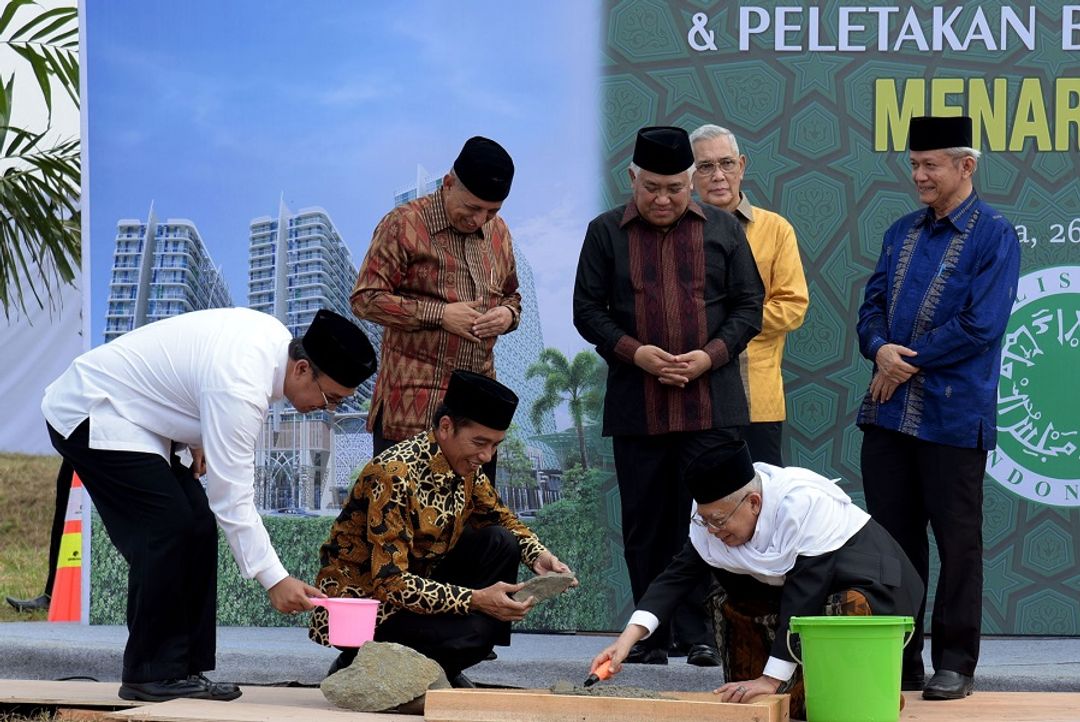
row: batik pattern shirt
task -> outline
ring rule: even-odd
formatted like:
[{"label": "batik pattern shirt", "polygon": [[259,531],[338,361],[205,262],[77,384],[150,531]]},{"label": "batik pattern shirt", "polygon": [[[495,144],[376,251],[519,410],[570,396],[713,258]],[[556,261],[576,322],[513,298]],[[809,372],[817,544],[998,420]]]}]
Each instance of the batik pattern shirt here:
[{"label": "batik pattern shirt", "polygon": [[[452,550],[466,527],[480,528],[501,524],[518,538],[523,563],[530,567],[546,550],[534,533],[507,508],[482,469],[464,478],[452,471],[432,432],[428,430],[390,448],[365,465],[320,551],[321,568],[315,584],[330,597],[369,597],[380,601],[378,624],[402,608],[420,614],[450,613],[463,615],[469,613],[472,589],[436,581],[429,578],[439,561]],[[328,645],[326,610],[317,609],[313,614],[309,634],[316,641]]]},{"label": "batik pattern shirt", "polygon": [[458,231],[449,223],[441,190],[394,209],[382,219],[375,231],[351,297],[353,312],[359,317],[384,326],[377,378],[369,415],[369,431],[381,413],[382,431],[386,439],[402,440],[430,427],[434,411],[442,399],[452,370],[464,369],[495,378],[493,351],[496,337],[483,339],[478,343],[441,329],[444,307],[453,302],[481,301],[477,310],[483,312],[500,305],[509,308],[514,318],[507,332],[516,329],[522,309],[511,236],[505,222],[497,216],[470,235]]},{"label": "batik pattern shirt", "polygon": [[[749,422],[746,399],[739,370],[738,355],[760,329],[764,291],[744,231],[733,215],[715,208],[691,203],[679,222],[666,231],[657,230],[640,216],[634,202],[599,215],[590,223],[581,249],[574,294],[574,323],[579,332],[609,364],[603,430],[608,435],[651,435],[743,425]],[[634,353],[641,345],[655,345],[674,355],[703,349],[712,361],[711,368],[683,388],[665,385],[633,364]]]},{"label": "batik pattern shirt", "polygon": [[868,391],[858,414],[859,425],[873,425],[937,443],[966,448],[994,449],[996,442],[996,407],[1002,339],[1017,291],[1020,257],[1019,239],[1012,224],[974,192],[952,212],[939,220],[929,208],[906,215],[887,230],[876,269],[868,280],[857,326],[861,353],[873,362],[882,345],[893,342],[918,353],[904,360],[920,369],[884,403],[873,402]]}]

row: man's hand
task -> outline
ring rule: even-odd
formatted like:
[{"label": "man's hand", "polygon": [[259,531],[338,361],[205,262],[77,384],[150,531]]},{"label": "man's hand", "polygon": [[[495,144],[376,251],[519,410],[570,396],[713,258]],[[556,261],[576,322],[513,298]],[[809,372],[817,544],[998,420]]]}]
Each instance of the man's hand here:
[{"label": "man's hand", "polygon": [[897,344],[887,343],[880,347],[875,358],[878,373],[882,374],[886,380],[898,385],[907,381],[910,377],[919,372],[919,368],[906,362],[904,359],[916,356],[917,352]]},{"label": "man's hand", "polygon": [[716,689],[712,692],[721,696],[721,702],[728,702],[739,703],[748,702],[761,695],[774,694],[781,684],[780,680],[763,675],[754,680],[739,682],[729,682]]},{"label": "man's hand", "polygon": [[597,654],[592,661],[589,673],[595,673],[597,668],[606,661],[610,660],[610,669],[613,675],[621,671],[622,663],[628,655],[633,645],[642,639],[647,635],[647,629],[636,624],[629,624],[616,641]]},{"label": "man's hand", "polygon": [[478,317],[472,325],[472,333],[479,338],[487,338],[497,336],[508,330],[513,322],[513,313],[509,307],[500,305],[490,309]]},{"label": "man's hand", "polygon": [[474,342],[480,342],[479,338],[473,333],[473,326],[481,316],[480,312],[475,309],[481,304],[480,300],[479,301],[459,302],[447,304],[444,308],[441,326],[444,330]]},{"label": "man's hand", "polygon": [[887,378],[881,373],[877,372],[873,377],[870,386],[870,392],[872,400],[879,403],[887,402],[893,395],[899,384],[893,382]]},{"label": "man's hand", "polygon": [[194,478],[199,479],[206,474],[206,465],[204,452],[201,448],[189,446],[189,450],[192,456],[192,463],[190,468]]},{"label": "man's hand", "polygon": [[710,369],[712,365],[712,360],[704,350],[698,349],[687,353],[674,356],[674,363],[665,374],[661,376],[660,382],[681,387],[694,380]]},{"label": "man's hand", "polygon": [[[533,571],[538,575],[542,575],[550,573],[572,573],[571,569],[550,552],[544,551],[535,561],[532,566]],[[574,587],[578,586],[578,580],[575,578],[570,586]]]},{"label": "man's hand", "polygon": [[269,589],[268,593],[271,605],[279,612],[294,614],[298,612],[312,609],[313,606],[307,597],[326,598],[325,594],[318,589],[291,576],[283,579]]},{"label": "man's hand", "polygon": [[[642,345],[635,351],[633,359],[635,365],[652,375],[659,377],[663,374],[665,369],[670,368],[675,362],[675,356],[654,345]],[[681,363],[676,366],[682,368]]]},{"label": "man's hand", "polygon": [[491,586],[473,591],[470,607],[470,611],[479,611],[501,621],[521,621],[536,601],[531,597],[524,602],[518,602],[512,599],[509,595],[521,589],[524,584],[509,584],[505,582],[497,582]]}]

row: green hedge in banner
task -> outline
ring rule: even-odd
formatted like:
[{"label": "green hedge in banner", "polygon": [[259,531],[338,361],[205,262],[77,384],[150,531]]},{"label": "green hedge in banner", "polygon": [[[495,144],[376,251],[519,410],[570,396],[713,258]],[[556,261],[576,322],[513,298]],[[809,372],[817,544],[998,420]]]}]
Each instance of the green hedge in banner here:
[{"label": "green hedge in banner", "polygon": [[[520,630],[557,630],[606,631],[618,627],[616,620],[625,601],[619,599],[618,586],[612,583],[614,573],[625,573],[620,550],[609,542],[611,524],[607,515],[606,492],[615,483],[613,472],[596,469],[582,472],[578,466],[566,472],[563,482],[564,494],[563,499],[539,509],[536,519],[527,521],[541,541],[575,572],[580,585],[557,598],[538,605],[516,628]],[[532,570],[523,570],[520,578],[525,579],[533,575]]]},{"label": "green hedge in banner", "polygon": [[[218,540],[218,624],[222,626],[253,626],[274,627],[307,626],[307,615],[282,615],[271,607],[266,592],[257,581],[243,579],[229,547],[219,529]],[[108,539],[99,517],[95,513],[92,525],[90,624],[126,624],[128,565]],[[324,516],[310,517],[268,516],[262,519],[283,565],[293,576],[311,582],[319,570],[318,550],[327,537],[334,517]]]},{"label": "green hedge in banner", "polygon": [[[613,613],[619,612],[617,585],[612,586],[612,574],[622,569],[621,553],[608,543],[605,493],[610,494],[614,479],[612,472],[595,470],[582,473],[579,469],[566,473],[564,498],[541,509],[535,519],[526,520],[543,542],[576,572],[581,585],[558,598],[539,605],[517,628],[522,631],[608,630],[614,628]],[[271,608],[265,591],[256,581],[242,579],[229,547],[219,529],[218,550],[218,624],[222,626],[257,626],[274,627],[307,626],[307,615],[282,615]],[[128,566],[111,543],[96,513],[92,523],[92,544],[90,624],[125,624],[126,617]],[[318,571],[318,550],[327,537],[334,517],[267,516],[263,519],[274,547],[287,570],[298,579],[313,581]],[[522,570],[521,579],[532,576],[531,570]]]}]

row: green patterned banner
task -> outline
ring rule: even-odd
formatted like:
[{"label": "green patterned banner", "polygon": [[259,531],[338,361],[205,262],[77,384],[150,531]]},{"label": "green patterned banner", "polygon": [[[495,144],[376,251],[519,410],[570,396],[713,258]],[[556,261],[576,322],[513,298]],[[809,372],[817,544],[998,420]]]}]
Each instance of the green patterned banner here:
[{"label": "green patterned banner", "polygon": [[978,192],[1017,225],[1022,244],[1022,285],[1008,333],[999,400],[1000,447],[989,459],[985,491],[985,575],[984,634],[1080,635],[1080,574],[1076,560],[1080,528],[1080,385],[1072,380],[1080,352],[1080,142],[1080,7],[1059,3],[942,5],[926,2],[880,8],[829,1],[813,6],[787,3],[676,2],[625,0],[609,3],[602,89],[605,206],[621,203],[630,194],[626,171],[638,127],[666,123],[691,130],[707,122],[731,128],[749,160],[743,187],[754,203],[781,212],[796,228],[811,293],[810,309],[803,327],[789,337],[784,366],[788,397],[785,454],[787,462],[841,478],[851,495],[861,499],[859,468],[861,436],[854,416],[869,382],[870,364],[858,352],[855,321],[865,282],[877,259],[884,229],[917,206],[905,154],[907,121],[913,114],[972,115],[982,156],[976,178]]}]

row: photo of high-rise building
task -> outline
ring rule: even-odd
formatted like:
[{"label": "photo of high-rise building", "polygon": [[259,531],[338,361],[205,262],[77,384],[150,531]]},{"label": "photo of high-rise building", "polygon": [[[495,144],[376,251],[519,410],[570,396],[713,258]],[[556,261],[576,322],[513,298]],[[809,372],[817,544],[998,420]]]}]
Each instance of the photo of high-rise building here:
[{"label": "photo of high-rise building", "polygon": [[159,223],[152,203],[146,220],[122,219],[118,221],[106,312],[104,339],[107,342],[129,331],[156,320],[196,310],[233,306],[233,302],[220,270],[214,263],[195,224],[191,220],[171,218]]}]

